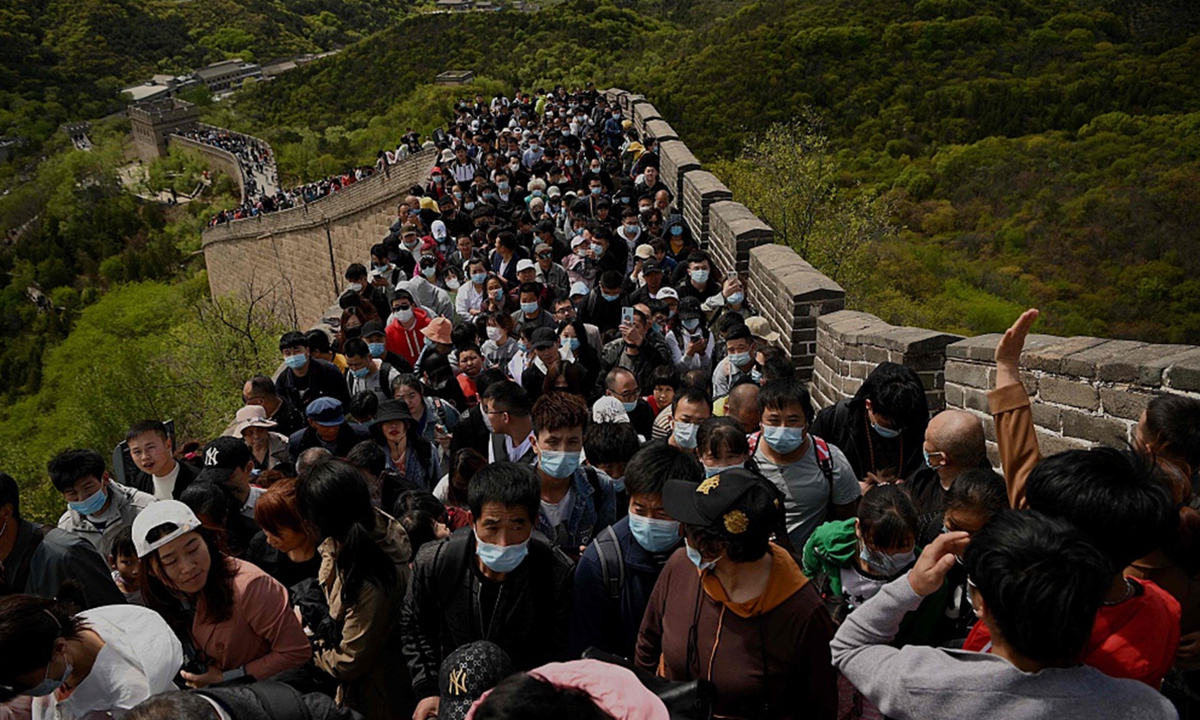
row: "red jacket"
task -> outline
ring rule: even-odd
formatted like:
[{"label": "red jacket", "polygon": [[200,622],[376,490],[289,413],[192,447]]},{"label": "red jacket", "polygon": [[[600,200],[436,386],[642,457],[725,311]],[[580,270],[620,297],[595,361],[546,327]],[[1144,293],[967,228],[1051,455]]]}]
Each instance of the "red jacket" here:
[{"label": "red jacket", "polygon": [[[1140,586],[1140,591],[1131,599],[1113,606],[1102,606],[1097,613],[1091,637],[1082,662],[1112,677],[1139,680],[1158,690],[1166,673],[1171,666],[1180,640],[1180,604],[1169,594],[1150,581],[1131,581]],[[990,633],[982,622],[976,622],[964,644],[963,650],[976,651],[990,650]]]},{"label": "red jacket", "polygon": [[430,319],[425,310],[414,303],[414,322],[411,328],[406,329],[401,326],[398,320],[393,319],[388,324],[385,331],[386,335],[385,347],[387,351],[395,353],[415,367],[416,362],[424,345],[425,337],[420,331],[430,323]]}]

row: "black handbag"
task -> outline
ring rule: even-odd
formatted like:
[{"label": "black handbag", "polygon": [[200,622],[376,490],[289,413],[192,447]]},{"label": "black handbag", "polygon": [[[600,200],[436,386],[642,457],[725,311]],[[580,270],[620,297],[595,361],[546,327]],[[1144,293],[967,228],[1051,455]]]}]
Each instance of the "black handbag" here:
[{"label": "black handbag", "polygon": [[712,716],[712,707],[717,694],[715,685],[707,680],[674,681],[659,677],[640,668],[625,658],[602,651],[594,647],[590,647],[582,653],[583,659],[593,659],[623,667],[633,672],[642,684],[662,701],[673,719],[684,720],[710,720]]}]

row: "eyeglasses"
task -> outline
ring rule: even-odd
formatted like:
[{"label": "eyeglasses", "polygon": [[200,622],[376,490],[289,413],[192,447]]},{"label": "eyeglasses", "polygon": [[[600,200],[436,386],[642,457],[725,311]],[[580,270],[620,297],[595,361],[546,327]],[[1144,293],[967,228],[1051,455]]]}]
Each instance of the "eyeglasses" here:
[{"label": "eyeglasses", "polygon": [[392,311],[395,312],[399,312],[411,309],[411,305],[402,305],[400,306],[393,306]]},{"label": "eyeglasses", "polygon": [[538,255],[539,260],[540,259],[551,259],[553,254],[549,253],[543,253]]}]

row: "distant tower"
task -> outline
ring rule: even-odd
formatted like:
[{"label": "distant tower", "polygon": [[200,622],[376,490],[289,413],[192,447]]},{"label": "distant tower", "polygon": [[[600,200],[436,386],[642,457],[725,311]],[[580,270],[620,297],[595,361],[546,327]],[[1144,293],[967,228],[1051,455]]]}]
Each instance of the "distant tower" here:
[{"label": "distant tower", "polygon": [[167,137],[178,130],[190,127],[198,121],[199,110],[191,103],[175,98],[165,98],[145,102],[130,106],[128,112],[131,122],[135,148],[139,157],[148,162],[167,155]]}]

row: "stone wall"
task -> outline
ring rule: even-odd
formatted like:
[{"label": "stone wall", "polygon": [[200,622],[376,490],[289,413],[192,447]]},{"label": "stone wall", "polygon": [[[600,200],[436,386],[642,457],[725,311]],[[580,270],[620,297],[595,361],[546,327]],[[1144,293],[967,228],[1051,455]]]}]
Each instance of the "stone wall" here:
[{"label": "stone wall", "polygon": [[[1200,348],[1180,345],[1162,345],[1089,337],[1060,337],[1044,335],[1030,335],[1021,362],[1021,379],[1032,400],[1033,419],[1044,455],[1097,443],[1119,447],[1134,440],[1134,427],[1150,399],[1161,393],[1193,395],[1200,393]],[[985,421],[990,454],[997,463],[994,441],[995,435],[988,410],[987,393],[995,384],[994,352],[1001,335],[991,334],[962,340],[946,347],[945,390],[947,405],[976,413]]]},{"label": "stone wall", "polygon": [[396,206],[413,186],[426,178],[434,163],[435,151],[424,151],[378,174],[310,204],[208,228],[202,236],[211,292],[215,297],[267,290],[293,311],[299,328],[315,324],[344,287],[343,272],[351,263],[363,261],[372,245],[381,241],[396,218]]},{"label": "stone wall", "polygon": [[232,154],[224,150],[178,135],[170,135],[167,139],[169,144],[196,152],[202,156],[212,169],[222,171],[229,175],[237,183],[240,197],[245,200],[245,177],[238,159]]}]

